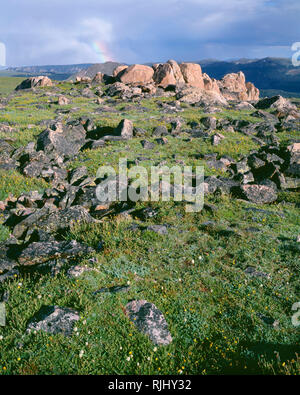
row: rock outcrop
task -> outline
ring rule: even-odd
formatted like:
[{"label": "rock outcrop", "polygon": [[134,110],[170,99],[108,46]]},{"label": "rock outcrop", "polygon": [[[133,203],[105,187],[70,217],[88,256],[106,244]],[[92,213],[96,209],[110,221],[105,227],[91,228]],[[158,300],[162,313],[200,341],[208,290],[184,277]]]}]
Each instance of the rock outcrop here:
[{"label": "rock outcrop", "polygon": [[246,80],[245,76],[243,72],[239,72],[237,73],[231,73],[224,76],[222,80],[218,83],[220,90],[222,94],[227,100],[240,101],[255,101],[259,99],[259,89],[255,88],[253,84],[249,83],[246,84]]},{"label": "rock outcrop", "polygon": [[180,83],[184,84],[185,82],[179,66],[174,60],[170,60],[166,63],[158,65],[155,70],[154,76],[154,80],[157,85],[162,87],[165,88],[170,85],[175,85],[179,83]]}]

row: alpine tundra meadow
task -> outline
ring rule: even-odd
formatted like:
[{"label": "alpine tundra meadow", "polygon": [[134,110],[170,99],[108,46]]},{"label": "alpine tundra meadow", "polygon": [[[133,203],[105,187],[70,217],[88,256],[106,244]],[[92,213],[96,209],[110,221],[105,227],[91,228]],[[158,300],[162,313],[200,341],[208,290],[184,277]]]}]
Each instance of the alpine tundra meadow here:
[{"label": "alpine tundra meadow", "polygon": [[155,376],[152,392],[195,389],[194,377],[217,375],[300,375],[300,221],[300,36],[299,27],[300,5],[298,0],[230,0],[226,1],[172,0],[51,1],[45,2],[12,0],[1,5],[0,44],[0,375],[81,375],[114,376],[103,390],[141,392],[147,388],[144,376]]}]

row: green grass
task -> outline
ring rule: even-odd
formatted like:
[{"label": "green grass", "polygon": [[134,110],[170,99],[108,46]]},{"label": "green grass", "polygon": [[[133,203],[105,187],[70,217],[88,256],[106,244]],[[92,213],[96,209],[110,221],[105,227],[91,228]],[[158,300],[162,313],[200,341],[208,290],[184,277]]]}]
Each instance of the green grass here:
[{"label": "green grass", "polygon": [[4,95],[9,94],[16,88],[16,86],[20,84],[24,79],[23,77],[0,77],[0,94]]},{"label": "green grass", "polygon": [[34,190],[42,190],[50,186],[44,181],[39,179],[29,178],[22,175],[16,171],[8,171],[0,170],[0,200],[4,200],[10,195],[14,196],[18,196],[24,192],[28,192]]},{"label": "green grass", "polygon": [[[94,254],[98,263],[92,264],[88,259],[70,260],[64,270],[56,276],[27,274],[0,285],[0,295],[3,290],[9,291],[9,300],[6,304],[7,325],[0,328],[0,374],[257,374],[299,374],[299,328],[292,325],[292,305],[299,300],[299,258],[295,240],[300,233],[299,212],[299,193],[283,192],[275,204],[258,206],[227,196],[206,196],[206,202],[216,205],[216,212],[186,213],[184,204],[176,202],[138,203],[136,209],[150,206],[158,210],[158,215],[145,224],[168,224],[168,234],[163,236],[150,231],[129,231],[130,224],[138,219],[119,216],[104,219],[101,223],[92,225],[82,224],[74,226],[64,237],[69,240],[74,239],[94,247],[103,242],[104,250]],[[117,169],[119,158],[124,156],[133,161],[138,157],[150,158],[140,163],[149,170],[151,165],[163,162],[168,165],[174,165],[178,159],[191,166],[205,165],[205,174],[226,175],[206,166],[200,155],[211,153],[239,158],[257,147],[249,138],[238,133],[221,132],[226,138],[219,146],[213,147],[209,140],[168,137],[168,144],[149,150],[143,150],[140,137],[124,142],[113,142],[102,148],[82,152],[69,165],[70,169],[85,165],[93,177],[101,165],[112,165]],[[177,114],[161,114],[157,101],[172,101],[172,98],[144,100],[141,105],[149,110],[122,110],[124,103],[117,104],[118,113],[93,113],[98,106],[92,99],[72,98],[72,104],[65,108],[80,107],[77,112],[63,115],[63,121],[85,115],[92,117],[97,125],[115,127],[122,118],[132,119],[135,125],[147,129],[146,139],[153,141],[151,130],[162,123],[169,127],[170,119],[181,117],[185,125],[192,120],[198,122],[205,114],[198,109],[184,106],[184,112]],[[43,130],[38,123],[44,119],[54,119],[59,105],[48,103],[49,97],[42,96],[46,89],[41,89],[37,94],[23,93],[16,95],[0,115],[0,121],[14,124],[19,130],[12,135],[16,148],[33,140]],[[146,336],[139,333],[124,314],[125,305],[132,299],[144,299],[155,304],[164,314],[174,341],[168,346],[155,348]],[[81,319],[71,337],[42,333],[26,333],[27,321],[44,305],[56,305],[73,308],[80,312]],[[6,172],[0,173],[0,201],[10,194],[16,196],[25,191],[47,188],[46,183],[20,175],[17,171]],[[66,274],[66,269],[74,264],[86,265],[95,270],[87,272],[77,279],[70,279]],[[130,284],[130,290],[125,293],[92,295],[98,288]],[[248,111],[239,112],[228,110],[216,116],[260,122]],[[269,277],[251,278],[243,272],[249,266],[266,273]],[[277,135],[284,144],[291,138],[299,138],[299,134],[283,132]],[[280,323],[275,327],[262,321],[258,313],[276,320]],[[9,230],[0,223],[0,242],[9,236]],[[72,84],[59,84],[59,91],[67,95]],[[204,229],[202,223],[213,220],[215,225]],[[244,210],[249,207],[263,209],[267,212]],[[37,111],[37,103],[45,107]],[[29,123],[35,125],[31,130],[27,128]]]}]

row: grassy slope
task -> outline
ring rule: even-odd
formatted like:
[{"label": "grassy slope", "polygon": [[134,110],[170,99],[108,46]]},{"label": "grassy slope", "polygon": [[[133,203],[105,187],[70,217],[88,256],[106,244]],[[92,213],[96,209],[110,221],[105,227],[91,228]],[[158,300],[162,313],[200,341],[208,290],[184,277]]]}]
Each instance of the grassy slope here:
[{"label": "grassy slope", "polygon": [[[300,232],[298,213],[294,203],[300,199],[296,193],[282,196],[283,201],[264,207],[271,213],[249,212],[244,209],[255,205],[225,196],[206,197],[206,201],[213,203],[218,209],[213,215],[205,211],[195,214],[187,214],[183,203],[139,203],[140,208],[148,205],[158,209],[158,216],[147,223],[170,224],[168,235],[163,236],[148,232],[134,232],[128,229],[132,220],[121,216],[106,220],[100,225],[75,227],[64,237],[83,241],[94,247],[102,238],[105,250],[97,255],[98,264],[92,266],[87,257],[79,263],[86,264],[95,269],[76,280],[69,279],[64,272],[55,277],[50,276],[18,278],[0,288],[9,291],[10,297],[7,306],[7,326],[0,329],[0,372],[15,374],[140,374],[283,373],[299,373],[300,363],[296,361],[295,351],[299,351],[299,328],[292,327],[292,304],[299,301],[299,261],[294,249],[294,239]],[[237,157],[256,147],[248,138],[237,133],[225,133],[226,141],[216,148],[202,139],[194,139],[192,143],[182,139],[168,137],[169,144],[147,152],[141,146],[140,139],[111,143],[105,148],[81,153],[69,167],[86,165],[93,176],[100,165],[110,164],[116,167],[120,156],[127,156],[130,160],[140,156],[152,159],[143,163],[146,167],[163,161],[173,165],[178,158],[190,165],[204,164],[196,155],[211,152]],[[6,111],[0,113],[0,122],[6,121],[19,126],[19,132],[13,135],[16,147],[31,141],[42,129],[38,124],[41,120],[55,118],[54,112],[58,107],[47,102],[48,98],[26,93],[12,99]],[[156,351],[148,339],[137,332],[124,314],[124,307],[130,299],[145,299],[156,304],[166,317],[173,337],[173,343]],[[162,99],[146,100],[142,103],[144,110],[118,108],[120,113],[91,114],[97,107],[91,99],[75,98],[69,107],[81,107],[72,117],[91,115],[100,126],[114,126],[123,118],[131,118],[136,126],[144,127],[149,133],[154,126],[167,123],[155,102]],[[50,304],[71,307],[80,311],[81,319],[77,326],[78,331],[68,338],[40,333],[24,334],[28,320],[41,306]],[[24,190],[44,188],[40,180],[29,180],[14,172],[0,175],[2,199],[10,192],[17,195]],[[129,284],[131,288],[128,293],[92,295],[94,291],[102,287]],[[187,108],[184,112],[166,117],[182,117],[185,121],[198,120],[203,115],[200,110]],[[243,271],[249,266],[270,274],[270,278],[249,278]],[[258,313],[279,321],[277,330],[257,317]],[[249,118],[251,114],[228,111],[218,116]],[[205,230],[200,224],[212,219],[217,225]],[[291,137],[300,138],[294,133],[283,133],[278,137],[285,141]],[[71,85],[64,84],[59,87],[67,94]],[[2,227],[1,231],[2,239],[8,236],[8,230]],[[206,167],[206,174],[221,174]],[[223,231],[229,228],[233,230],[231,234]],[[29,123],[36,127],[27,129]],[[280,352],[280,357],[276,357],[275,351]],[[36,105],[44,106],[37,111]],[[257,232],[248,229],[257,228]]]},{"label": "grassy slope", "polygon": [[18,84],[24,80],[24,78],[20,77],[12,77],[7,76],[3,77],[0,77],[0,96],[1,94],[3,95],[11,93],[15,88]]}]

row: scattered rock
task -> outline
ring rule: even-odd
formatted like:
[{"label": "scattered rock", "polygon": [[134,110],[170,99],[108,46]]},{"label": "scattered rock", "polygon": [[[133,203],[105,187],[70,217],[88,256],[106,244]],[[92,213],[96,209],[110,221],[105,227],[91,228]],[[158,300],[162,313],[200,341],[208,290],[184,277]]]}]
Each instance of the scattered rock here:
[{"label": "scattered rock", "polygon": [[53,84],[50,78],[43,76],[39,76],[37,77],[31,77],[25,80],[15,88],[16,91],[26,89],[30,89],[36,87],[44,87],[48,86],[49,87],[53,86]]},{"label": "scattered rock", "polygon": [[53,127],[47,129],[41,133],[38,137],[37,144],[37,151],[41,150],[45,152],[46,155],[60,155],[67,158],[70,158],[77,154],[82,146],[84,145],[86,136],[86,132],[81,124],[79,123],[76,125],[64,125],[61,123],[57,123],[51,126]]},{"label": "scattered rock", "polygon": [[157,345],[167,345],[171,343],[172,339],[171,335],[168,330],[168,325],[162,313],[154,304],[150,303],[145,300],[135,300],[128,303],[125,308],[129,318],[140,332],[144,334],[149,336],[150,340]]},{"label": "scattered rock", "polygon": [[51,261],[61,259],[72,258],[80,256],[85,256],[92,253],[93,249],[85,245],[80,244],[74,240],[70,241],[66,241],[60,242],[55,241],[49,242],[33,242],[19,254],[18,261],[19,265],[24,266],[29,266],[42,264]]},{"label": "scattered rock", "polygon": [[36,331],[43,331],[52,334],[62,334],[69,337],[72,333],[75,322],[79,321],[80,317],[78,312],[74,310],[69,308],[65,308],[57,306],[43,306],[34,316],[29,322],[27,328],[27,332]]},{"label": "scattered rock", "polygon": [[151,142],[150,142],[147,140],[142,140],[141,143],[144,149],[148,149],[147,150],[155,148],[155,144]]},{"label": "scattered rock", "polygon": [[113,293],[113,294],[122,292],[126,292],[130,290],[130,286],[126,285],[121,285],[123,286],[119,286],[107,287],[109,288],[105,287],[101,288],[93,293],[95,295],[99,294],[100,293]]},{"label": "scattered rock", "polygon": [[120,136],[125,139],[131,139],[133,136],[133,125],[132,121],[128,120],[129,119],[125,119],[121,121],[118,126],[115,130],[114,134],[117,136]]},{"label": "scattered rock", "polygon": [[67,274],[68,277],[71,278],[76,278],[80,277],[84,273],[93,271],[96,270],[87,266],[76,265],[68,269]]},{"label": "scattered rock", "polygon": [[67,105],[71,103],[71,100],[64,96],[59,96],[58,101],[57,100],[58,105],[63,106],[63,105]]},{"label": "scattered rock", "polygon": [[225,137],[222,134],[218,133],[216,134],[214,134],[211,139],[212,145],[216,146],[217,144],[218,146]]},{"label": "scattered rock", "polygon": [[275,189],[269,186],[265,185],[258,185],[252,184],[254,185],[247,184],[249,185],[243,185],[241,186],[241,190],[243,194],[247,199],[248,200],[254,203],[260,204],[271,203],[277,200],[277,193]]}]

